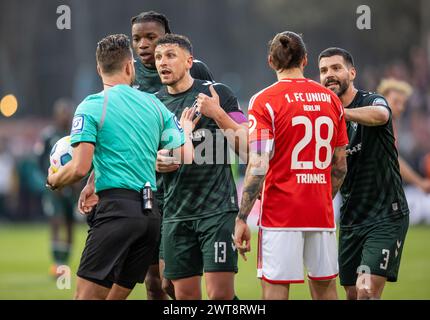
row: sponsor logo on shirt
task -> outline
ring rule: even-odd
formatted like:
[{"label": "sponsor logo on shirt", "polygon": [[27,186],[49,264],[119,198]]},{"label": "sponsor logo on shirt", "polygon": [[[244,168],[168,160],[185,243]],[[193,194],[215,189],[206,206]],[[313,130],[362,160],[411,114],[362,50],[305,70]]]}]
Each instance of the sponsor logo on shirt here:
[{"label": "sponsor logo on shirt", "polygon": [[360,143],[352,147],[348,148],[347,147],[346,154],[349,155],[347,156],[352,155],[362,150],[361,149],[362,144]]},{"label": "sponsor logo on shirt", "polygon": [[205,129],[201,129],[194,131],[192,134],[192,140],[195,141],[199,141],[206,136]]},{"label": "sponsor logo on shirt", "polygon": [[74,117],[72,123],[71,134],[78,134],[82,132],[83,130],[84,123],[84,119],[83,115],[78,115]]},{"label": "sponsor logo on shirt", "polygon": [[176,116],[174,116],[173,119],[177,127],[180,132],[183,132],[183,129],[180,124]]}]

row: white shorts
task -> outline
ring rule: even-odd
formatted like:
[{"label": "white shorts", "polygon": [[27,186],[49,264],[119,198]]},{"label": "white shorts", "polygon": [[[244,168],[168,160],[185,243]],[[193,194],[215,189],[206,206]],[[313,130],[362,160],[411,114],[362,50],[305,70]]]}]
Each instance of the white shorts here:
[{"label": "white shorts", "polygon": [[338,274],[338,259],[336,237],[335,231],[304,231],[266,230],[260,229],[258,243],[258,263],[257,276],[262,279],[270,283],[280,284],[297,283],[304,283],[304,266],[307,268],[308,278],[312,280],[328,280],[336,278]]}]

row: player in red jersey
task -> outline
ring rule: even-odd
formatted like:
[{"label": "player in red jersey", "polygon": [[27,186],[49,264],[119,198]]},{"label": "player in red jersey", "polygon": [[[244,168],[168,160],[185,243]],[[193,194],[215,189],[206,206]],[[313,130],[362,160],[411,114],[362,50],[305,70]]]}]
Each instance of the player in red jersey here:
[{"label": "player in red jersey", "polygon": [[262,279],[263,299],[288,299],[290,283],[304,283],[304,267],[306,265],[312,299],[337,299],[335,279],[338,272],[336,237],[332,200],[339,188],[346,173],[346,153],[345,148],[348,142],[343,108],[339,99],[334,93],[315,82],[304,77],[303,72],[307,62],[306,48],[300,36],[293,32],[286,31],[276,35],[270,43],[268,61],[270,66],[276,73],[278,81],[252,97],[249,106],[249,131],[250,157],[246,173],[240,210],[236,220],[235,235],[235,244],[242,256],[250,250],[250,230],[246,223],[247,217],[261,189],[261,212],[259,220],[258,261],[258,277]]}]

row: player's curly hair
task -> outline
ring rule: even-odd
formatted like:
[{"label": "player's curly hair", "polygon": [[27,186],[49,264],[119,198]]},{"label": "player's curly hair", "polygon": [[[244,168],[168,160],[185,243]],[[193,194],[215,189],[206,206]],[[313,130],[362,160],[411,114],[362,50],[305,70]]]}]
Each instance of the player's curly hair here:
[{"label": "player's curly hair", "polygon": [[171,32],[169,24],[169,21],[165,15],[154,11],[149,11],[147,12],[143,12],[138,15],[131,18],[131,23],[132,27],[135,24],[145,22],[156,22],[160,24],[164,27],[165,31],[166,34],[170,34]]},{"label": "player's curly hair", "polygon": [[300,67],[301,64],[306,55],[306,48],[302,38],[299,34],[289,31],[285,31],[277,34],[268,44],[269,46],[269,54],[272,59],[272,63],[276,70],[282,70]]},{"label": "player's curly hair", "polygon": [[193,54],[193,50],[192,45],[189,39],[185,36],[180,35],[176,34],[166,34],[166,35],[162,37],[156,42],[156,46],[166,44],[176,44],[180,47],[188,51],[191,55]]},{"label": "player's curly hair", "polygon": [[126,59],[131,59],[132,55],[130,43],[128,36],[121,34],[113,34],[115,35],[110,35],[104,38],[98,42],[96,52],[96,58],[97,62],[103,73],[110,74],[114,73],[122,69],[123,64]]},{"label": "player's curly hair", "polygon": [[410,84],[405,81],[400,80],[392,78],[383,78],[378,86],[377,91],[381,95],[385,96],[391,91],[395,91],[403,93],[405,96],[409,98],[412,94],[413,93],[413,89]]}]

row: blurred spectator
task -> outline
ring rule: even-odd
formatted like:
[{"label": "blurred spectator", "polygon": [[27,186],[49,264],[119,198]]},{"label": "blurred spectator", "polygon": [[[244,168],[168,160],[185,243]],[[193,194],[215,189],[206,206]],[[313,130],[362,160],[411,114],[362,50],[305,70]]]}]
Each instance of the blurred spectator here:
[{"label": "blurred spectator", "polygon": [[[406,103],[412,92],[412,88],[408,83],[394,79],[383,79],[378,87],[377,91],[387,99],[388,103],[392,110],[394,131],[397,139],[398,134],[397,127],[397,123],[405,109]],[[419,175],[403,158],[399,153],[400,170],[403,180],[407,183],[412,184],[419,188],[426,193],[430,193],[430,180]]]},{"label": "blurred spectator", "polygon": [[14,160],[10,153],[8,149],[7,143],[5,138],[0,138],[0,218],[6,218],[10,216],[10,204],[9,200],[13,190],[13,180]]},{"label": "blurred spectator", "polygon": [[[430,198],[424,194],[430,193],[430,179],[422,176],[415,170],[408,163],[399,152],[400,171],[404,181],[415,187],[415,189],[409,187],[405,188],[405,192],[411,207],[411,223],[417,223],[427,219],[426,215],[430,214]],[[401,116],[405,110],[406,104],[413,91],[411,86],[406,81],[397,80],[393,78],[383,79],[379,85],[377,91],[385,97],[392,110],[394,131],[396,136],[396,142],[398,141],[399,131],[399,123]],[[419,126],[414,126],[414,128],[419,128]],[[424,131],[422,127],[420,133]],[[417,187],[421,192],[417,191]]]}]

